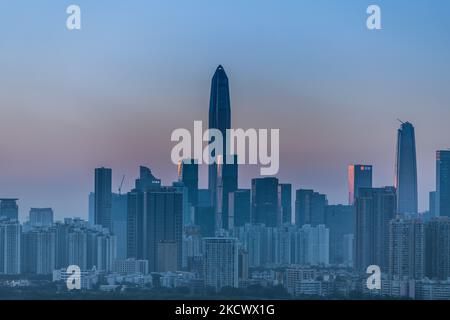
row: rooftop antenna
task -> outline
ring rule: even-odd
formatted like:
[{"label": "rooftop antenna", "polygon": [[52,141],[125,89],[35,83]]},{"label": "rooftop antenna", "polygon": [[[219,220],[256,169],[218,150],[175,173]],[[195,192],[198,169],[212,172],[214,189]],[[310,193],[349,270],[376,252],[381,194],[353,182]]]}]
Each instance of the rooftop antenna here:
[{"label": "rooftop antenna", "polygon": [[121,195],[121,192],[125,177],[125,175],[123,175],[120,185],[118,189],[119,195]]},{"label": "rooftop antenna", "polygon": [[397,121],[398,121],[402,124],[404,124],[404,122],[398,118],[397,117]]}]

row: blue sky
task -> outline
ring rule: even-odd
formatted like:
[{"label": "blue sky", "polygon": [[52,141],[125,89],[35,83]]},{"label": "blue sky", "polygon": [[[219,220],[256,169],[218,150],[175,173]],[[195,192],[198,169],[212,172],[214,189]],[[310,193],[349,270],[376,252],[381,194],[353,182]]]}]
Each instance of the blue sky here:
[{"label": "blue sky", "polygon": [[[113,168],[115,186],[119,185],[122,174],[126,174],[125,189],[132,186],[140,164],[147,165],[168,185],[176,178],[176,168],[170,163],[170,134],[174,128],[192,128],[194,120],[207,120],[210,79],[218,64],[223,64],[230,78],[233,126],[245,128],[280,128],[281,160],[280,180],[294,183],[294,188],[313,188],[328,195],[331,203],[346,203],[346,168],[349,163],[374,164],[374,185],[392,185],[397,118],[410,121],[416,126],[419,176],[419,198],[421,210],[428,206],[427,192],[435,188],[435,150],[450,147],[450,91],[450,25],[448,1],[403,0],[391,1],[325,1],[208,0],[130,1],[0,1],[0,58],[2,69],[0,76],[0,195],[20,197],[21,214],[24,218],[30,207],[52,206],[58,218],[69,216],[87,217],[87,193],[93,189],[93,168],[104,165]],[[69,4],[78,4],[82,11],[82,31],[68,31],[65,26],[66,9]],[[366,27],[366,7],[377,3],[382,9],[382,31],[369,31]],[[258,174],[257,168],[248,167],[240,169],[241,187],[247,187],[250,179]],[[202,170],[201,185],[206,186],[205,170]]]}]

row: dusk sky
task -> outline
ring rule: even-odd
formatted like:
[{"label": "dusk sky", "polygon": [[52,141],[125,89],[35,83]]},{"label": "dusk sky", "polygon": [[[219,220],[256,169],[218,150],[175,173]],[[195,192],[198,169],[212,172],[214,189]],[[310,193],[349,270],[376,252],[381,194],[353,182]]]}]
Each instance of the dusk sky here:
[{"label": "dusk sky", "polygon": [[[346,1],[326,0],[228,0],[100,1],[0,0],[0,197],[19,197],[20,216],[23,221],[31,207],[53,207],[57,219],[72,216],[87,218],[88,194],[94,187],[94,167],[105,166],[113,168],[113,191],[117,192],[122,175],[126,176],[123,190],[128,191],[134,184],[139,165],[147,165],[167,186],[176,180],[176,166],[171,163],[171,132],[178,127],[192,130],[194,120],[202,120],[207,125],[211,77],[219,64],[223,65],[230,80],[232,124],[235,128],[280,128],[280,181],[293,184],[293,189],[310,188],[326,194],[331,204],[347,203],[347,165],[351,163],[373,164],[375,186],[393,185],[397,118],[413,123],[416,131],[419,195],[420,210],[428,209],[428,192],[435,189],[435,150],[450,148],[450,2],[446,0]],[[370,31],[366,28],[366,7],[377,3],[382,9],[382,30]],[[66,30],[66,9],[71,3],[81,6],[82,31]],[[240,167],[240,188],[249,187],[250,179],[258,176],[258,167]],[[201,187],[207,186],[206,168],[202,168]]]}]

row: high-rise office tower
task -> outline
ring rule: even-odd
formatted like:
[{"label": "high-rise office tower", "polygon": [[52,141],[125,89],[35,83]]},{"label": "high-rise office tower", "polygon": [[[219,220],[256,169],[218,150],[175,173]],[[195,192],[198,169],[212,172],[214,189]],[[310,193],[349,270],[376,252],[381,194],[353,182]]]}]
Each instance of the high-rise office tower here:
[{"label": "high-rise office tower", "polygon": [[398,130],[397,147],[396,153],[395,172],[394,186],[397,191],[397,213],[402,214],[418,214],[417,176],[416,153],[414,126],[411,123],[407,122],[401,124],[401,128]]},{"label": "high-rise office tower", "polygon": [[108,168],[102,168],[95,168],[95,198],[94,215],[95,225],[100,225],[112,231],[111,213],[112,207],[112,170]]},{"label": "high-rise office tower", "polygon": [[[226,139],[226,130],[231,128],[231,115],[230,98],[228,78],[223,67],[219,65],[212,79],[211,86],[209,113],[209,129],[218,129],[222,133],[223,139],[223,150],[227,150],[228,142]],[[217,194],[216,196],[217,188],[217,164],[211,164],[209,167],[208,183],[211,197],[212,206],[216,209]],[[219,154],[225,155],[224,151]],[[225,163],[226,157],[223,157]]]},{"label": "high-rise office tower", "polygon": [[349,244],[345,242],[346,236],[348,240],[349,235],[354,235],[356,216],[354,206],[348,205],[327,205],[325,209],[325,226],[329,229],[330,243],[330,264],[339,265],[352,260],[352,257],[347,256],[344,260],[344,253]]},{"label": "high-rise office tower", "polygon": [[277,178],[269,177],[261,178],[252,179],[251,198],[251,222],[254,224],[264,224],[268,227],[276,227],[278,223],[281,212],[278,199],[278,187],[279,183]]},{"label": "high-rise office tower", "polygon": [[328,203],[326,195],[315,192],[311,190],[300,189],[296,191],[295,214],[295,224],[300,227],[306,224],[314,226],[325,223],[325,208]]},{"label": "high-rise office tower", "polygon": [[218,163],[216,167],[217,168],[216,197],[217,197],[215,210],[216,214],[216,230],[223,229],[228,230],[230,227],[230,213],[228,208],[229,200],[229,194],[237,190],[238,188],[238,173],[237,156],[234,156],[234,164]]},{"label": "high-rise office tower", "polygon": [[250,223],[250,212],[251,208],[250,199],[250,194],[251,194],[249,189],[241,189],[233,192],[229,194],[229,215],[233,222],[231,227],[239,227],[243,226],[248,223]]},{"label": "high-rise office tower", "polygon": [[31,208],[29,214],[29,221],[31,226],[34,227],[41,227],[50,226],[53,224],[54,214],[52,209],[50,208]]},{"label": "high-rise office tower", "polygon": [[2,198],[4,199],[0,199],[0,218],[3,217],[7,219],[14,220],[18,220],[18,209],[17,200],[19,199],[12,199]]},{"label": "high-rise office tower", "polygon": [[127,194],[127,258],[144,259],[144,246],[143,248],[144,240],[144,195],[145,191],[154,190],[159,190],[161,187],[161,180],[155,177],[149,168],[141,166],[140,169],[140,176],[135,182],[135,188]]},{"label": "high-rise office tower", "polygon": [[422,221],[418,219],[406,219],[399,216],[391,221],[389,227],[389,275],[391,279],[404,280],[421,280],[424,276],[425,241],[424,230],[424,225]]},{"label": "high-rise office tower", "polygon": [[278,196],[279,198],[281,209],[281,214],[282,212],[281,220],[282,218],[281,224],[292,224],[292,184],[279,184],[278,190],[279,194]]},{"label": "high-rise office tower", "polygon": [[0,274],[11,275],[20,274],[21,270],[21,226],[18,221],[3,219],[5,220],[0,220]]},{"label": "high-rise office tower", "polygon": [[236,238],[203,238],[203,243],[202,248],[204,259],[203,261],[204,265],[204,278],[205,286],[213,288],[217,291],[224,287],[232,287],[237,288],[239,283],[238,254],[238,243]]},{"label": "high-rise office tower", "polygon": [[436,204],[437,216],[446,216],[450,217],[450,150],[441,150],[437,151],[436,158]]},{"label": "high-rise office tower", "polygon": [[446,216],[442,217],[439,217],[432,219],[425,224],[425,276],[431,279],[447,280],[450,275],[450,218]]},{"label": "high-rise office tower", "polygon": [[176,253],[177,270],[181,270],[182,254],[181,252],[182,248],[182,194],[173,188],[167,187],[156,190],[149,190],[144,193],[144,203],[143,208],[144,212],[143,219],[143,241],[142,245],[143,249],[143,258],[149,260],[149,271],[157,271],[158,266],[167,265],[159,262],[158,249],[158,244],[162,242],[171,243],[171,250]]},{"label": "high-rise office tower", "polygon": [[196,207],[198,200],[198,164],[195,160],[187,159],[180,162],[178,166],[178,173],[179,181],[183,182],[184,186],[188,188],[188,200],[191,206]]},{"label": "high-rise office tower", "polygon": [[386,187],[382,188],[360,188],[356,203],[356,231],[355,235],[356,247],[356,269],[364,272],[369,265],[377,265],[381,268],[382,272],[387,272],[388,268],[389,248],[389,222],[395,217],[397,204],[396,197],[396,191],[394,187]]},{"label": "high-rise office tower", "polygon": [[358,195],[358,190],[361,188],[372,188],[372,175],[373,167],[370,165],[348,165],[348,177],[349,199],[349,205],[353,205]]}]

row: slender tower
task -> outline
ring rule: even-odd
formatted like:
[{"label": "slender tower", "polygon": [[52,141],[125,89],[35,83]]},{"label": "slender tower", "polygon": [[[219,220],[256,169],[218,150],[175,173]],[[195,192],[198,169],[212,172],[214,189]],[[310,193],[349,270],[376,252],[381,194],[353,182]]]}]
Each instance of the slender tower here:
[{"label": "slender tower", "polygon": [[[236,163],[230,165],[226,163],[226,152],[227,138],[226,131],[231,128],[230,90],[228,84],[228,78],[223,67],[219,65],[216,70],[212,79],[211,86],[211,96],[209,106],[209,129],[218,129],[222,133],[223,139],[223,148],[222,152],[223,166],[218,167],[216,163],[209,166],[208,179],[208,184],[211,196],[211,202],[217,216],[216,221],[216,228],[226,227],[220,220],[220,215],[225,222],[228,214],[228,193],[237,190],[237,172]],[[218,170],[222,171],[218,175]],[[221,203],[217,204],[219,200]]]},{"label": "slender tower", "polygon": [[398,131],[396,158],[395,172],[396,172],[394,184],[397,190],[397,213],[402,214],[414,214],[418,212],[417,180],[416,152],[415,139],[415,133],[413,125],[408,122],[401,122],[401,126]]}]

